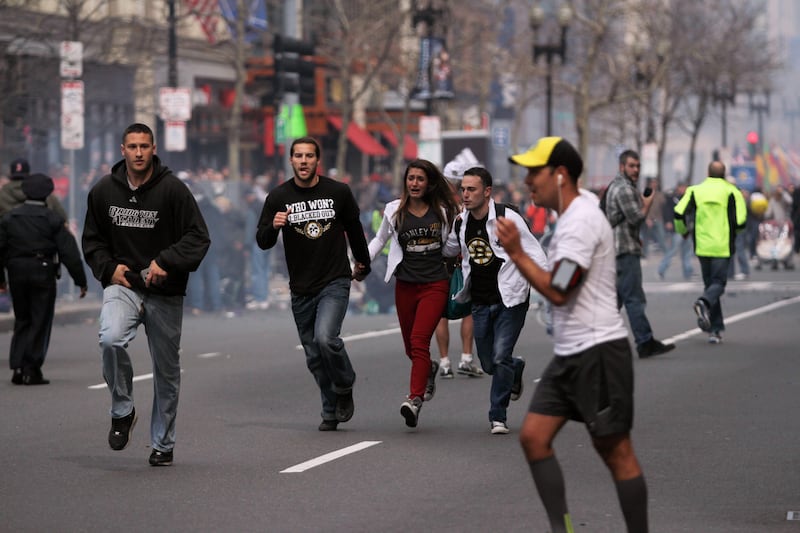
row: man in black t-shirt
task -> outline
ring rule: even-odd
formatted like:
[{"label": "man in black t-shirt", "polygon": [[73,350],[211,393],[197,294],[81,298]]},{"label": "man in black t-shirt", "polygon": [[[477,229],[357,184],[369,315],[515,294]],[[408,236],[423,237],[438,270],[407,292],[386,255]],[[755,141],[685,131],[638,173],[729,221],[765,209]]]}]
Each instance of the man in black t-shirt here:
[{"label": "man in black t-shirt", "polygon": [[[363,228],[359,220],[359,208],[349,187],[345,184],[317,174],[321,149],[315,139],[303,136],[291,144],[290,154],[294,177],[274,189],[267,197],[258,224],[256,238],[259,248],[268,249],[276,245],[278,234],[282,233],[291,293],[293,315],[306,356],[306,363],[321,391],[322,406],[320,431],[335,431],[339,423],[349,421],[354,412],[353,393],[355,374],[340,334],[349,301],[351,277],[361,282],[370,271],[370,259]],[[347,251],[348,241],[356,261],[355,272],[351,272]]]},{"label": "man in black t-shirt", "polygon": [[[491,434],[505,434],[509,432],[506,413],[510,400],[517,400],[522,392],[524,360],[512,357],[514,347],[524,324],[528,308],[530,287],[500,244],[495,233],[499,208],[492,199],[492,176],[485,168],[476,167],[466,170],[461,184],[463,204],[468,213],[465,221],[456,225],[449,237],[443,255],[450,256],[461,254],[465,289],[455,297],[459,301],[471,300],[475,343],[483,371],[492,376],[489,415]],[[514,209],[505,209],[502,215],[519,227],[524,251],[545,269],[547,265],[546,256],[523,218]]]}]

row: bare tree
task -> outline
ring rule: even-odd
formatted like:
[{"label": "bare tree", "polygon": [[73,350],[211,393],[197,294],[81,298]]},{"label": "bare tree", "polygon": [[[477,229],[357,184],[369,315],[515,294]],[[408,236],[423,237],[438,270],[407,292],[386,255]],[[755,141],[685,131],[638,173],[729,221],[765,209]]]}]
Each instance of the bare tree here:
[{"label": "bare tree", "polygon": [[324,0],[325,16],[323,20],[312,20],[312,27],[325,27],[326,31],[317,34],[320,53],[328,58],[331,65],[342,85],[342,132],[337,145],[336,168],[344,169],[347,145],[346,131],[352,119],[357,102],[372,89],[373,82],[391,55],[396,43],[400,27],[398,21],[406,20],[396,0]]}]

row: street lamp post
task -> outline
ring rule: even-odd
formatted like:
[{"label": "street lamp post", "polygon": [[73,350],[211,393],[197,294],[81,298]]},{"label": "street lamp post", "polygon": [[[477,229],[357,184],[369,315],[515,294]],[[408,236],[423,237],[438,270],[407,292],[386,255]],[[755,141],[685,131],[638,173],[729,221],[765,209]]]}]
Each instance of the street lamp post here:
[{"label": "street lamp post", "polygon": [[762,153],[763,151],[764,134],[763,129],[763,115],[769,115],[770,109],[770,90],[763,90],[760,94],[753,91],[749,92],[749,109],[751,113],[756,113],[758,118],[758,140],[757,153]]},{"label": "street lamp post", "polygon": [[[415,29],[418,25],[422,24],[428,41],[428,47],[429,54],[432,54],[432,45],[430,40],[434,35],[434,29],[437,23],[442,17],[445,11],[443,8],[435,6],[433,0],[424,1],[420,0],[414,0],[412,3],[412,25]],[[427,76],[428,94],[426,100],[426,115],[430,116],[433,115],[433,95],[434,91],[433,82],[433,58],[429,57],[426,76]]]},{"label": "street lamp post", "polygon": [[712,96],[715,102],[721,105],[721,148],[727,148],[727,107],[729,103],[733,107],[735,103],[736,90],[734,82],[724,82],[724,81],[719,84],[715,84],[713,94]]},{"label": "street lamp post", "polygon": [[537,44],[536,33],[543,24],[545,17],[545,11],[538,2],[533,4],[529,17],[530,26],[533,33],[533,41],[532,52],[534,65],[538,60],[540,56],[544,56],[547,64],[546,81],[546,133],[549,137],[552,133],[552,69],[553,59],[558,57],[562,65],[566,59],[566,42],[567,31],[573,15],[572,10],[568,5],[563,4],[558,8],[557,19],[560,30],[560,41],[556,43],[549,42],[544,44]]}]

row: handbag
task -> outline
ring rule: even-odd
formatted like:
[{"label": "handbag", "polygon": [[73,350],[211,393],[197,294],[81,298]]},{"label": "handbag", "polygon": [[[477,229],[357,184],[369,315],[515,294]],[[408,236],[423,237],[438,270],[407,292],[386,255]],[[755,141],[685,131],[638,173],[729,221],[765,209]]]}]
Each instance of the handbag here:
[{"label": "handbag", "polygon": [[448,300],[444,310],[443,317],[452,320],[459,319],[471,314],[471,302],[462,303],[455,301],[455,295],[459,293],[464,287],[464,281],[461,267],[455,268],[450,278],[449,291]]}]

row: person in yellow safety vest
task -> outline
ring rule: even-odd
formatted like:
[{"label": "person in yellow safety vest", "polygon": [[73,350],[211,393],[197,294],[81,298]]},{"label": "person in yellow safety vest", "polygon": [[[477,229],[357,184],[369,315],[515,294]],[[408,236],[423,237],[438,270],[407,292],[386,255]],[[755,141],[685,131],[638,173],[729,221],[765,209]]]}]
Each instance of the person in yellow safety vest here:
[{"label": "person in yellow safety vest", "polygon": [[720,300],[725,291],[729,262],[735,250],[735,235],[745,229],[747,214],[747,207],[743,196],[737,187],[725,180],[725,165],[717,160],[709,164],[707,177],[702,183],[689,187],[674,210],[675,218],[675,230],[682,235],[692,235],[695,245],[695,252],[699,260],[704,284],[704,291],[702,296],[696,300],[693,307],[701,330],[710,333],[708,342],[714,344],[722,343],[721,332],[725,329]]}]

